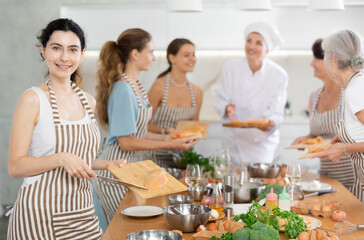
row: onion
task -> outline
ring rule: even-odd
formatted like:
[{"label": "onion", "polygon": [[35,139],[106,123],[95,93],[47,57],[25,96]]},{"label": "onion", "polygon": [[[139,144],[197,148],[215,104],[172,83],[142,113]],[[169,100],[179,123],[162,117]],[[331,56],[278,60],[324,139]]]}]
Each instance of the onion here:
[{"label": "onion", "polygon": [[346,213],[343,211],[337,210],[333,212],[331,216],[331,218],[335,221],[341,221],[345,220],[346,216]]},{"label": "onion", "polygon": [[212,203],[213,198],[210,196],[204,195],[201,201],[201,204],[204,205],[208,205]]}]

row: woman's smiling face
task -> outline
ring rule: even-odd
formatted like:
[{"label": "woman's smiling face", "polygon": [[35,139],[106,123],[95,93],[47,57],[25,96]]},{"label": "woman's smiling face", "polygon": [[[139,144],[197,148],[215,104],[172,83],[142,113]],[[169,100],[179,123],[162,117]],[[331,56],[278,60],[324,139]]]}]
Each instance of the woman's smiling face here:
[{"label": "woman's smiling face", "polygon": [[248,60],[257,61],[263,61],[264,58],[268,51],[265,41],[264,37],[258,33],[252,32],[247,36],[245,44],[245,48],[246,56]]},{"label": "woman's smiling face", "polygon": [[54,31],[50,38],[45,47],[41,46],[43,56],[48,66],[50,78],[65,79],[70,79],[72,73],[76,71],[83,57],[84,52],[82,51],[79,37],[71,31]]}]

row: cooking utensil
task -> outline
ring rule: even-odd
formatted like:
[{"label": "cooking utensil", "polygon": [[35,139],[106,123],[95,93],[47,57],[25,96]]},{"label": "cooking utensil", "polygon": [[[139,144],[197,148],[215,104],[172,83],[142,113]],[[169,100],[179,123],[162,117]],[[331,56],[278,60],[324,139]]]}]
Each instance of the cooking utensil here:
[{"label": "cooking utensil", "polygon": [[178,168],[162,168],[167,172],[177,179],[179,179],[182,170]]},{"label": "cooking utensil", "polygon": [[185,195],[175,195],[173,196],[169,196],[168,198],[169,202],[171,205],[180,204],[192,203],[193,202],[193,198],[191,196]]},{"label": "cooking utensil", "polygon": [[253,164],[249,164],[248,169],[249,174],[251,178],[273,178],[277,177],[280,171],[281,167],[282,166],[278,164],[256,163],[251,163]]},{"label": "cooking utensil", "polygon": [[99,175],[97,175],[98,178],[102,180],[110,183],[115,184],[121,185],[129,187],[134,187],[142,189],[149,190],[149,188],[146,188],[146,187],[135,184],[134,184],[127,182],[116,179],[106,177]]},{"label": "cooking utensil", "polygon": [[174,207],[170,207],[170,209],[174,214],[178,215],[182,215],[182,214],[179,210]]},{"label": "cooking utensil", "polygon": [[338,222],[336,223],[334,228],[337,233],[341,235],[349,234],[355,230],[359,229],[364,228],[364,225],[356,225],[351,223],[344,220],[345,221]]},{"label": "cooking utensil", "polygon": [[145,230],[143,231],[142,231],[131,233],[126,236],[126,240],[141,240],[139,239],[148,240],[162,240],[160,239],[167,240],[182,240],[182,235],[172,231],[162,230]]},{"label": "cooking utensil", "polygon": [[[167,206],[164,210],[164,215],[168,223],[173,229],[177,229],[183,232],[194,232],[199,225],[204,225],[210,219],[211,209],[207,206],[191,204],[178,204],[174,205]],[[174,208],[179,211],[182,215],[178,215],[174,213],[170,213],[172,208]]]},{"label": "cooking utensil", "polygon": [[[327,190],[316,192],[310,193],[305,195],[300,188],[296,186],[295,190],[294,191],[294,192],[298,198],[299,200],[303,200],[305,198],[312,196],[318,196],[329,193],[338,192],[338,190],[334,189]],[[299,190],[296,190],[297,189]]]},{"label": "cooking utensil", "polygon": [[259,194],[264,187],[263,186],[263,182],[262,180],[250,178],[247,182],[245,182],[242,184],[236,183],[234,186],[234,203],[245,203],[250,202],[258,197]]}]

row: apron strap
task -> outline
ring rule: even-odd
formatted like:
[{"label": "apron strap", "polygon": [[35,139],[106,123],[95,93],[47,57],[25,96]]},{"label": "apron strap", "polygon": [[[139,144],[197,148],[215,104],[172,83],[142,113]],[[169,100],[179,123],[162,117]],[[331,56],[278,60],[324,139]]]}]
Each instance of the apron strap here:
[{"label": "apron strap", "polygon": [[60,118],[57,105],[55,93],[51,87],[49,79],[47,79],[46,84],[48,86],[50,93],[50,99],[52,111],[54,122],[55,125],[60,124],[61,124]]},{"label": "apron strap", "polygon": [[[71,85],[73,89],[77,94],[82,104],[85,109],[87,115],[88,114],[90,116],[91,120],[95,121],[97,119],[96,118],[90,106],[86,96],[82,90],[73,82],[71,82]],[[54,123],[56,125],[61,124],[61,122],[59,114],[58,109],[55,92],[53,90],[50,84],[49,78],[46,82],[47,87],[48,86],[50,93],[50,98],[52,111],[53,115]]]},{"label": "apron strap", "polygon": [[192,103],[192,107],[195,108],[196,106],[195,94],[194,93],[191,85],[187,79],[187,86],[188,86],[191,97]]},{"label": "apron strap", "polygon": [[[141,101],[140,97],[139,96],[136,91],[135,87],[132,83],[128,76],[124,73],[122,73],[122,76],[126,81],[132,88],[137,98],[138,106],[140,108],[142,108]],[[148,104],[149,106],[149,100],[147,96],[146,92],[144,88],[139,81],[140,80],[136,80],[136,82],[138,85],[140,93],[143,98]]]},{"label": "apron strap", "polygon": [[169,72],[166,76],[166,80],[163,92],[163,96],[162,105],[166,105],[167,100],[168,96],[169,89],[170,83],[170,74]]},{"label": "apron strap", "polygon": [[93,111],[92,110],[91,106],[90,106],[85,93],[73,82],[71,84],[73,88],[73,89],[77,94],[80,100],[88,114],[92,120],[96,120],[96,118]]}]

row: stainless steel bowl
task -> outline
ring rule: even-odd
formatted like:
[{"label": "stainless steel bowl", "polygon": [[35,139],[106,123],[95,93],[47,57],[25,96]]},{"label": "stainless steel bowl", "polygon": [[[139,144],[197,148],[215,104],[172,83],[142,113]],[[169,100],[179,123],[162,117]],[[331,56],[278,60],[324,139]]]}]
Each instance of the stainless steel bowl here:
[{"label": "stainless steel bowl", "polygon": [[162,168],[167,172],[174,177],[174,178],[179,179],[182,170],[177,168]]},{"label": "stainless steel bowl", "polygon": [[249,202],[249,203],[258,197],[263,188],[264,188],[262,180],[254,179],[249,179],[248,181],[243,183],[243,184],[236,183],[234,186],[234,203],[245,203]]},{"label": "stainless steel bowl", "polygon": [[145,230],[143,231],[142,231],[131,233],[126,236],[126,240],[182,240],[182,236],[176,232],[164,230]]},{"label": "stainless steel bowl", "polygon": [[248,171],[251,178],[273,178],[277,177],[280,171],[281,167],[281,165],[277,164],[257,163],[253,163],[248,166]]},{"label": "stainless steel bowl", "polygon": [[172,196],[169,196],[168,198],[169,202],[171,205],[180,204],[184,204],[191,203],[193,202],[193,198],[191,196],[185,195],[176,195]]},{"label": "stainless steel bowl", "polygon": [[[199,225],[204,225],[210,219],[211,210],[209,207],[201,205],[189,204],[179,204],[167,206],[164,210],[164,215],[168,223],[173,229],[177,229],[183,232],[194,232]],[[172,211],[171,208],[177,209],[176,211]],[[175,214],[179,212],[180,214]]]},{"label": "stainless steel bowl", "polygon": [[197,186],[195,187],[188,187],[188,194],[192,197],[194,201],[202,201],[200,200],[204,197],[203,196],[207,194],[208,188],[205,186]]}]

